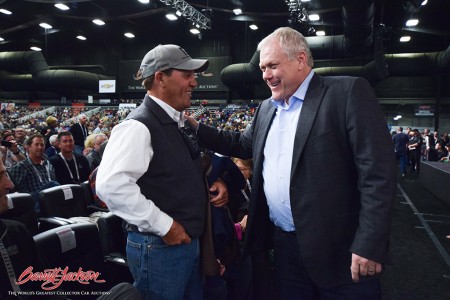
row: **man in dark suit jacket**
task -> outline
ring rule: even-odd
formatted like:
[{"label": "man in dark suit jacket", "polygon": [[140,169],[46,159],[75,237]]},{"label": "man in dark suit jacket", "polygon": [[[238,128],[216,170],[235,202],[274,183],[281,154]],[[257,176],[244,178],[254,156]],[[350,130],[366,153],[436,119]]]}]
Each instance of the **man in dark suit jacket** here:
[{"label": "man in dark suit jacket", "polygon": [[322,77],[312,71],[313,60],[308,44],[301,34],[290,28],[280,28],[263,40],[258,46],[263,77],[272,92],[272,97],[260,105],[250,127],[243,133],[223,131],[201,124],[198,128],[198,135],[201,143],[219,153],[244,158],[253,157],[254,165],[247,231],[246,250],[255,253],[273,247],[275,268],[281,299],[379,299],[381,295],[379,275],[388,259],[388,248],[392,209],[396,188],[395,157],[389,132],[381,110],[373,91],[367,81],[361,78],[345,77]]},{"label": "man in dark suit jacket", "polygon": [[78,122],[72,125],[69,130],[73,137],[75,145],[74,152],[78,154],[83,155],[84,146],[84,142],[89,133],[88,134],[88,129],[86,126],[87,120],[87,116],[84,114],[79,114],[77,118]]}]

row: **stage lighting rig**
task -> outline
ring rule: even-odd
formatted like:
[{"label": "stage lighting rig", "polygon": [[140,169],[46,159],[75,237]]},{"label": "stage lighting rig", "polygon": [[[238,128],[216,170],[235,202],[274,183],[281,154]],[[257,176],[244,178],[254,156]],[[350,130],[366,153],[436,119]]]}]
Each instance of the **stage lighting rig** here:
[{"label": "stage lighting rig", "polygon": [[204,29],[211,29],[211,19],[206,16],[197,10],[192,6],[183,0],[158,0],[167,6],[174,8],[177,12],[177,15],[181,16],[189,20],[195,24],[199,26],[199,28]]},{"label": "stage lighting rig", "polygon": [[315,35],[315,31],[314,27],[313,27],[308,24],[308,15],[309,15],[304,3],[300,0],[285,0],[287,6],[289,11],[289,18],[288,22],[289,26],[300,31],[304,35]]}]

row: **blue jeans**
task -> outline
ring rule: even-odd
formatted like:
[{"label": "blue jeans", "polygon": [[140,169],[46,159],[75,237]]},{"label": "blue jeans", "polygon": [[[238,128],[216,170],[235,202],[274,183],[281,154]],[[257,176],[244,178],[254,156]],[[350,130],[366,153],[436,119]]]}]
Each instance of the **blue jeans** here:
[{"label": "blue jeans", "polygon": [[[367,300],[377,300],[381,299],[381,288],[379,279],[375,278],[372,280],[329,288],[321,288],[314,284],[308,274],[301,257],[299,244],[295,233],[285,233],[276,227],[274,237],[275,269],[280,297],[280,299],[287,300],[320,300],[358,300],[362,299]],[[350,271],[350,260],[349,262],[349,273]]]},{"label": "blue jeans", "polygon": [[190,299],[195,300],[203,298],[202,291],[202,278],[199,269],[199,257],[200,251],[198,239],[192,239],[192,243],[173,246],[166,245],[161,237],[151,234],[143,234],[136,232],[129,232],[128,235],[126,251],[130,271],[135,281],[134,286],[139,290],[142,295],[143,299]]},{"label": "blue jeans", "polygon": [[400,172],[403,174],[407,173],[406,172],[407,161],[407,157],[406,153],[402,155],[398,153],[396,153],[396,156],[399,161],[400,168]]}]

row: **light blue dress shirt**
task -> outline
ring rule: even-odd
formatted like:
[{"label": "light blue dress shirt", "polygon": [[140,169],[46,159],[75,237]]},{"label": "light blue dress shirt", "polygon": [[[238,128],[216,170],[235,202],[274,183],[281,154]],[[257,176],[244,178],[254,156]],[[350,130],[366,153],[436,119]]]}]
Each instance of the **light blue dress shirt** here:
[{"label": "light blue dress shirt", "polygon": [[264,149],[263,176],[264,182],[263,186],[269,208],[270,218],[275,225],[281,228],[285,231],[294,231],[295,229],[291,211],[290,198],[290,179],[292,160],[294,149],[294,140],[304,99],[312,77],[314,73],[312,70],[297,90],[289,99],[289,105],[283,100],[269,100],[275,105],[277,111],[272,124],[270,128]]}]

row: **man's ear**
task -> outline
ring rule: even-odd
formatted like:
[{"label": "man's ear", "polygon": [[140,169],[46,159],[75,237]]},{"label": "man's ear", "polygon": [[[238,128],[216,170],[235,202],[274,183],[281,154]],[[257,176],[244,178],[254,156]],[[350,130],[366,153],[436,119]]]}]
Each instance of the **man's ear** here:
[{"label": "man's ear", "polygon": [[158,82],[162,80],[163,74],[162,72],[158,71],[157,71],[154,76],[155,76],[155,81]]},{"label": "man's ear", "polygon": [[302,52],[299,52],[297,56],[297,60],[299,63],[299,69],[302,69],[306,64],[307,66],[307,57],[305,52],[304,51],[300,51]]},{"label": "man's ear", "polygon": [[155,74],[155,76],[154,83],[163,87],[164,87],[164,73],[159,71],[158,70]]}]

